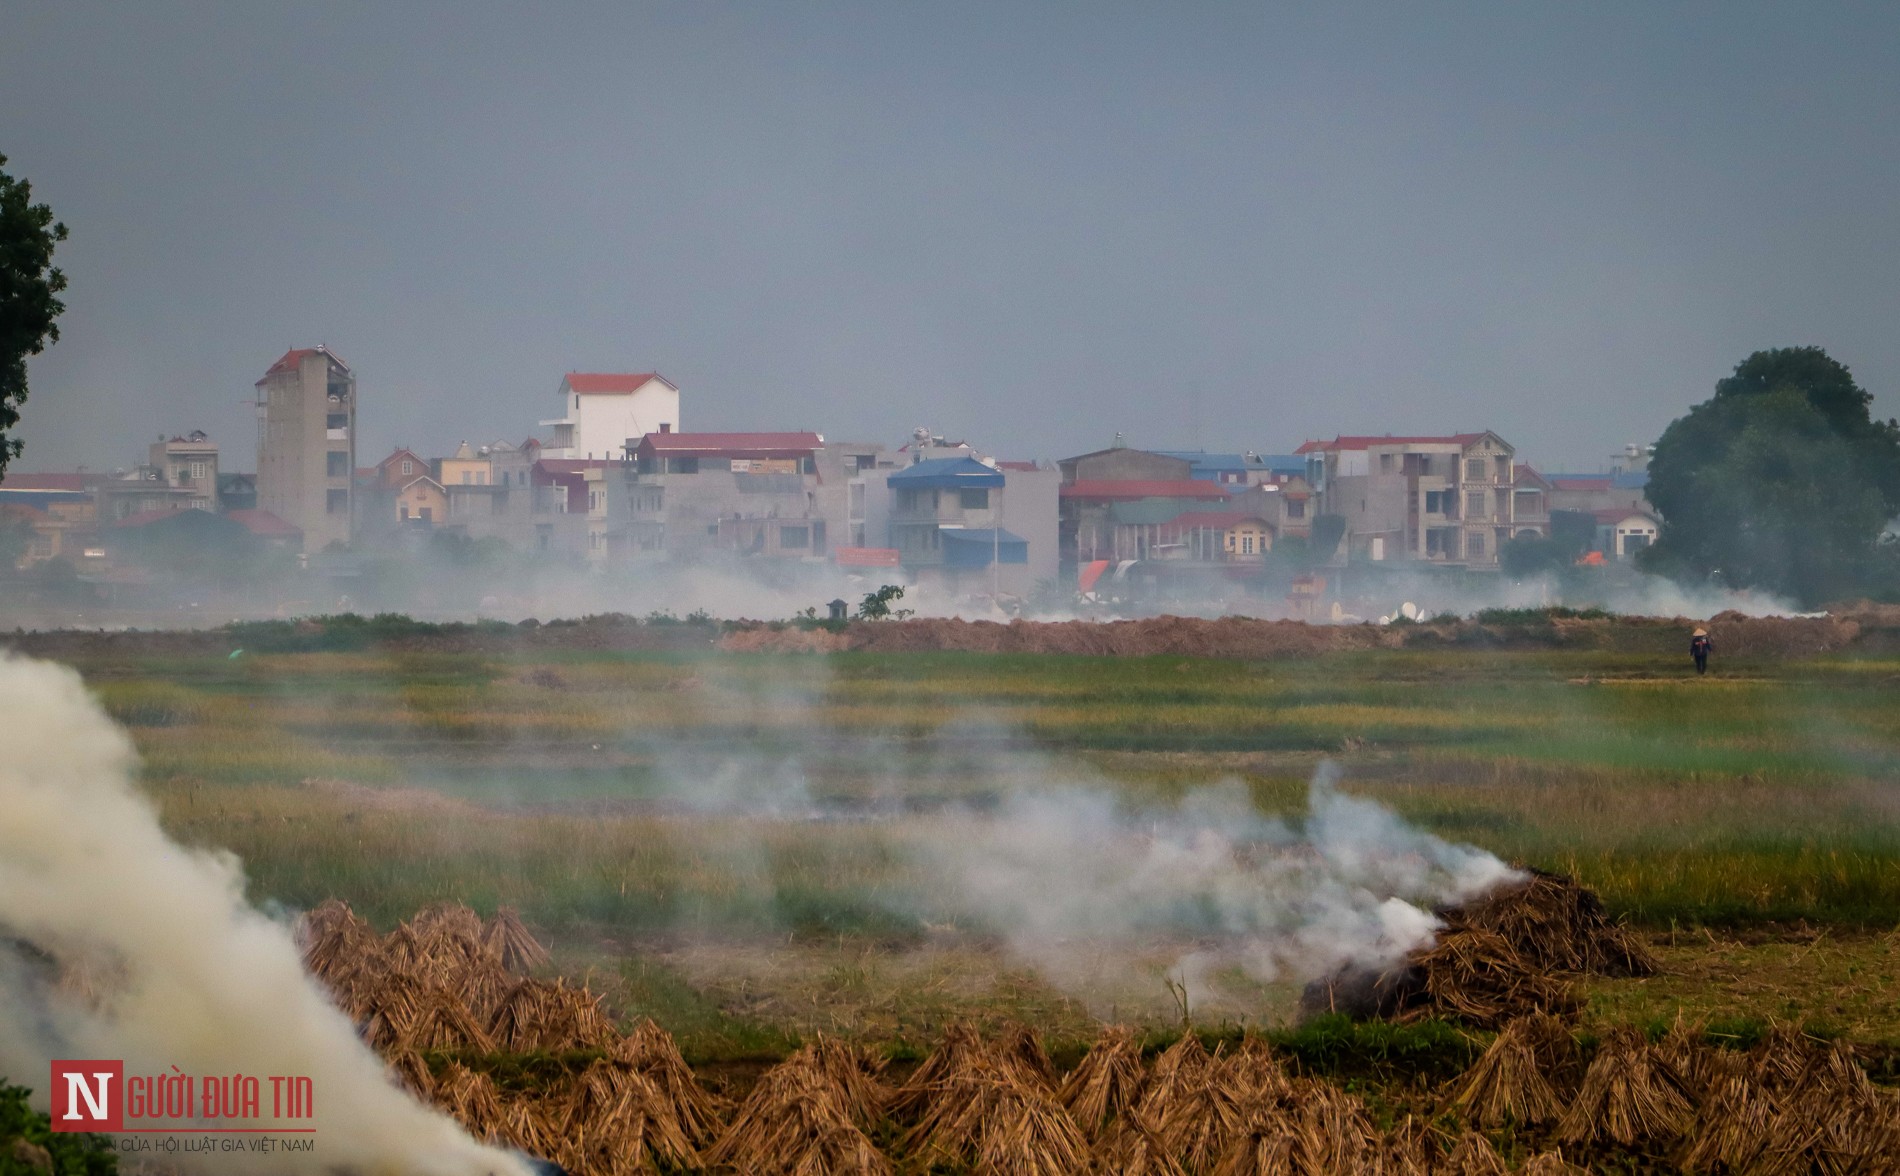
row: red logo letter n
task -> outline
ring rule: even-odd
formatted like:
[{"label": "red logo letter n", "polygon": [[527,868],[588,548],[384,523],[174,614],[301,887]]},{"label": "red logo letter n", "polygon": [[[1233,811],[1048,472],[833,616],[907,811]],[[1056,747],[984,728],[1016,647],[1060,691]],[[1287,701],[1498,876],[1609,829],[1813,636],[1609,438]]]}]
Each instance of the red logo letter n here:
[{"label": "red logo letter n", "polygon": [[56,1132],[116,1132],[123,1128],[123,1062],[119,1060],[54,1060],[51,1065],[50,1101],[52,1130]]}]

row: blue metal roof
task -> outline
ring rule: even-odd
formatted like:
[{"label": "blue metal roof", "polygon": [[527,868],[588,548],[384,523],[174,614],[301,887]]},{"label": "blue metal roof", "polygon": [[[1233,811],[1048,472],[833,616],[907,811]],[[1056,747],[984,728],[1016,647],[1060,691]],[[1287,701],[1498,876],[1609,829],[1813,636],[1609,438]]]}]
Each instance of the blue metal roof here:
[{"label": "blue metal roof", "polygon": [[889,478],[890,483],[907,488],[924,488],[947,489],[1003,487],[1005,480],[1001,472],[973,459],[964,457],[921,461],[891,474]]}]

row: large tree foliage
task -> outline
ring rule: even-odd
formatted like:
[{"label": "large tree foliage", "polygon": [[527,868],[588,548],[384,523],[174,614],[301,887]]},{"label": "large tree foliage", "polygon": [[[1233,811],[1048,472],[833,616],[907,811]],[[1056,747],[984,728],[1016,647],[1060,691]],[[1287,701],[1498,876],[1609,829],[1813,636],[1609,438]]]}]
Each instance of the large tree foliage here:
[{"label": "large tree foliage", "polygon": [[[59,338],[55,320],[65,307],[56,295],[67,285],[64,275],[51,264],[55,244],[68,236],[65,225],[54,221],[49,206],[32,204],[30,184],[0,171],[0,475],[22,446],[9,432],[19,421],[19,406],[27,397],[26,360]],[[7,158],[0,154],[0,168]]]},{"label": "large tree foliage", "polygon": [[1717,384],[1715,396],[1672,423],[1656,445],[1646,494],[1665,519],[1660,540],[1642,556],[1643,566],[1683,578],[1719,580],[1733,586],[1764,588],[1808,604],[1869,590],[1878,563],[1876,545],[1884,525],[1900,511],[1900,426],[1870,418],[1871,396],[1856,384],[1849,370],[1817,347],[1757,351]]}]

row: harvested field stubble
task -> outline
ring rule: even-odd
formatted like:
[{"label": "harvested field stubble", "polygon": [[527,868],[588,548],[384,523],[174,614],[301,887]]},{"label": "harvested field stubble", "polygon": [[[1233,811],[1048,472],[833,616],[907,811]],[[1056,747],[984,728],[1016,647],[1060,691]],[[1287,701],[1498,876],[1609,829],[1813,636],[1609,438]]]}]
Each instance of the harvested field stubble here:
[{"label": "harvested field stubble", "polygon": [[[340,904],[325,904],[304,918],[298,932],[307,962],[384,1053],[392,1078],[453,1116],[476,1136],[557,1161],[579,1176],[666,1172],[881,1174],[932,1170],[1061,1175],[1086,1172],[1197,1176],[1267,1173],[1505,1173],[1498,1139],[1517,1155],[1536,1150],[1521,1171],[1563,1176],[1599,1159],[1629,1172],[1879,1172],[1900,1150],[1900,1097],[1871,1083],[1852,1048],[1778,1026],[1748,1053],[1713,1047],[1698,1025],[1679,1021],[1655,1044],[1635,1030],[1617,1029],[1586,1050],[1563,1019],[1542,1012],[1508,1021],[1467,1071],[1444,1086],[1434,1122],[1407,1112],[1385,1130],[1362,1095],[1310,1074],[1291,1074],[1261,1037],[1207,1045],[1188,1034],[1152,1058],[1128,1028],[1108,1028],[1068,1075],[1059,1078],[1035,1032],[1018,1024],[992,1041],[957,1023],[896,1091],[881,1060],[850,1043],[820,1035],[760,1077],[735,1110],[702,1086],[665,1029],[644,1018],[623,1036],[586,986],[510,974],[494,926],[463,910],[434,909],[381,937]],[[500,979],[466,992],[502,993],[481,1006],[442,980],[485,969]],[[526,927],[515,927],[510,958],[518,966],[540,957]],[[1418,1089],[1399,1084],[1371,1098],[1421,1110]]]}]

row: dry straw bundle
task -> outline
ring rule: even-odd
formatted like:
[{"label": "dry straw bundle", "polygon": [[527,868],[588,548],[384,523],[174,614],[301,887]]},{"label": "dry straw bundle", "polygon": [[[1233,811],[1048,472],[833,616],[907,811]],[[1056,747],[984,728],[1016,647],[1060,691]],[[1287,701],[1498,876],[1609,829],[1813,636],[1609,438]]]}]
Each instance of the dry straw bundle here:
[{"label": "dry straw bundle", "polygon": [[1091,1139],[1099,1138],[1110,1122],[1134,1105],[1140,1095],[1144,1077],[1140,1044],[1133,1030],[1124,1026],[1112,1026],[1104,1030],[1076,1068],[1069,1074],[1060,1087],[1058,1099]]},{"label": "dry straw bundle", "polygon": [[1530,1158],[1519,1170],[1519,1176],[1589,1176],[1588,1170],[1577,1166],[1566,1160],[1560,1148],[1556,1151],[1540,1153]]},{"label": "dry straw bundle", "polygon": [[723,1128],[720,1103],[701,1086],[680,1052],[673,1038],[649,1018],[642,1018],[615,1049],[614,1056],[630,1065],[650,1081],[668,1103],[671,1112],[695,1148],[709,1147]]},{"label": "dry straw bundle", "polygon": [[699,1166],[698,1154],[671,1104],[657,1086],[628,1064],[601,1058],[575,1078],[559,1103],[560,1130],[569,1153],[583,1159],[578,1168],[589,1173],[616,1173],[652,1170],[661,1164],[670,1169]]},{"label": "dry straw bundle", "polygon": [[1534,1014],[1507,1022],[1493,1043],[1458,1081],[1450,1106],[1479,1126],[1496,1127],[1508,1124],[1539,1125],[1555,1122],[1563,1113],[1563,1101],[1551,1076],[1567,1074],[1575,1066],[1576,1046],[1565,1024],[1552,1016]]},{"label": "dry straw bundle", "polygon": [[620,1042],[618,1031],[600,1006],[598,997],[584,987],[572,987],[564,979],[551,982],[527,978],[517,983],[497,1005],[487,1029],[497,1046],[515,1052],[541,1052],[612,1047]]},{"label": "dry straw bundle", "polygon": [[505,1114],[501,1098],[491,1079],[456,1063],[450,1063],[436,1083],[429,1098],[434,1104],[455,1118],[476,1137],[491,1140],[502,1138],[504,1134]]},{"label": "dry straw bundle", "polygon": [[438,988],[428,991],[400,1037],[397,1049],[435,1051],[467,1050],[485,1054],[494,1052],[495,1043],[461,1000],[446,990]]},{"label": "dry straw bundle", "polygon": [[1193,1172],[1208,1171],[1247,1126],[1250,1096],[1266,1087],[1261,1073],[1280,1074],[1270,1058],[1249,1052],[1238,1058],[1210,1058],[1197,1039],[1190,1034],[1158,1057],[1132,1117],[1140,1124],[1150,1125],[1169,1152]]},{"label": "dry straw bundle", "polygon": [[1484,1135],[1468,1130],[1459,1135],[1439,1171],[1457,1176],[1508,1176],[1508,1169],[1492,1143]]},{"label": "dry straw bundle", "polygon": [[938,1045],[894,1096],[889,1108],[893,1117],[906,1122],[913,1122],[923,1116],[954,1079],[964,1074],[977,1062],[995,1060],[991,1048],[972,1025],[957,1021],[948,1027]]},{"label": "dry straw bundle", "polygon": [[1565,1143],[1585,1144],[1608,1141],[1627,1147],[1643,1143],[1664,1143],[1681,1135],[1688,1126],[1693,1106],[1685,1081],[1639,1031],[1625,1027],[1611,1031],[1599,1047],[1583,1079],[1579,1092],[1560,1123],[1560,1137]]},{"label": "dry straw bundle", "polygon": [[1057,1083],[1056,1071],[1038,1035],[1027,1025],[1018,1022],[1011,1025],[993,1047],[999,1059],[1014,1066],[1021,1078],[1028,1083],[1055,1090]]},{"label": "dry straw bundle", "polygon": [[706,1159],[715,1170],[772,1176],[884,1176],[892,1171],[891,1165],[849,1115],[846,1095],[804,1051],[773,1069],[761,1079]]},{"label": "dry straw bundle", "polygon": [[1090,1164],[1089,1146],[1083,1133],[1046,1088],[1024,1080],[1017,1068],[988,1052],[962,1052],[955,1067],[934,1083],[926,1110],[903,1139],[904,1149],[927,1163],[970,1166],[982,1172],[1060,1174],[1088,1171]]}]

